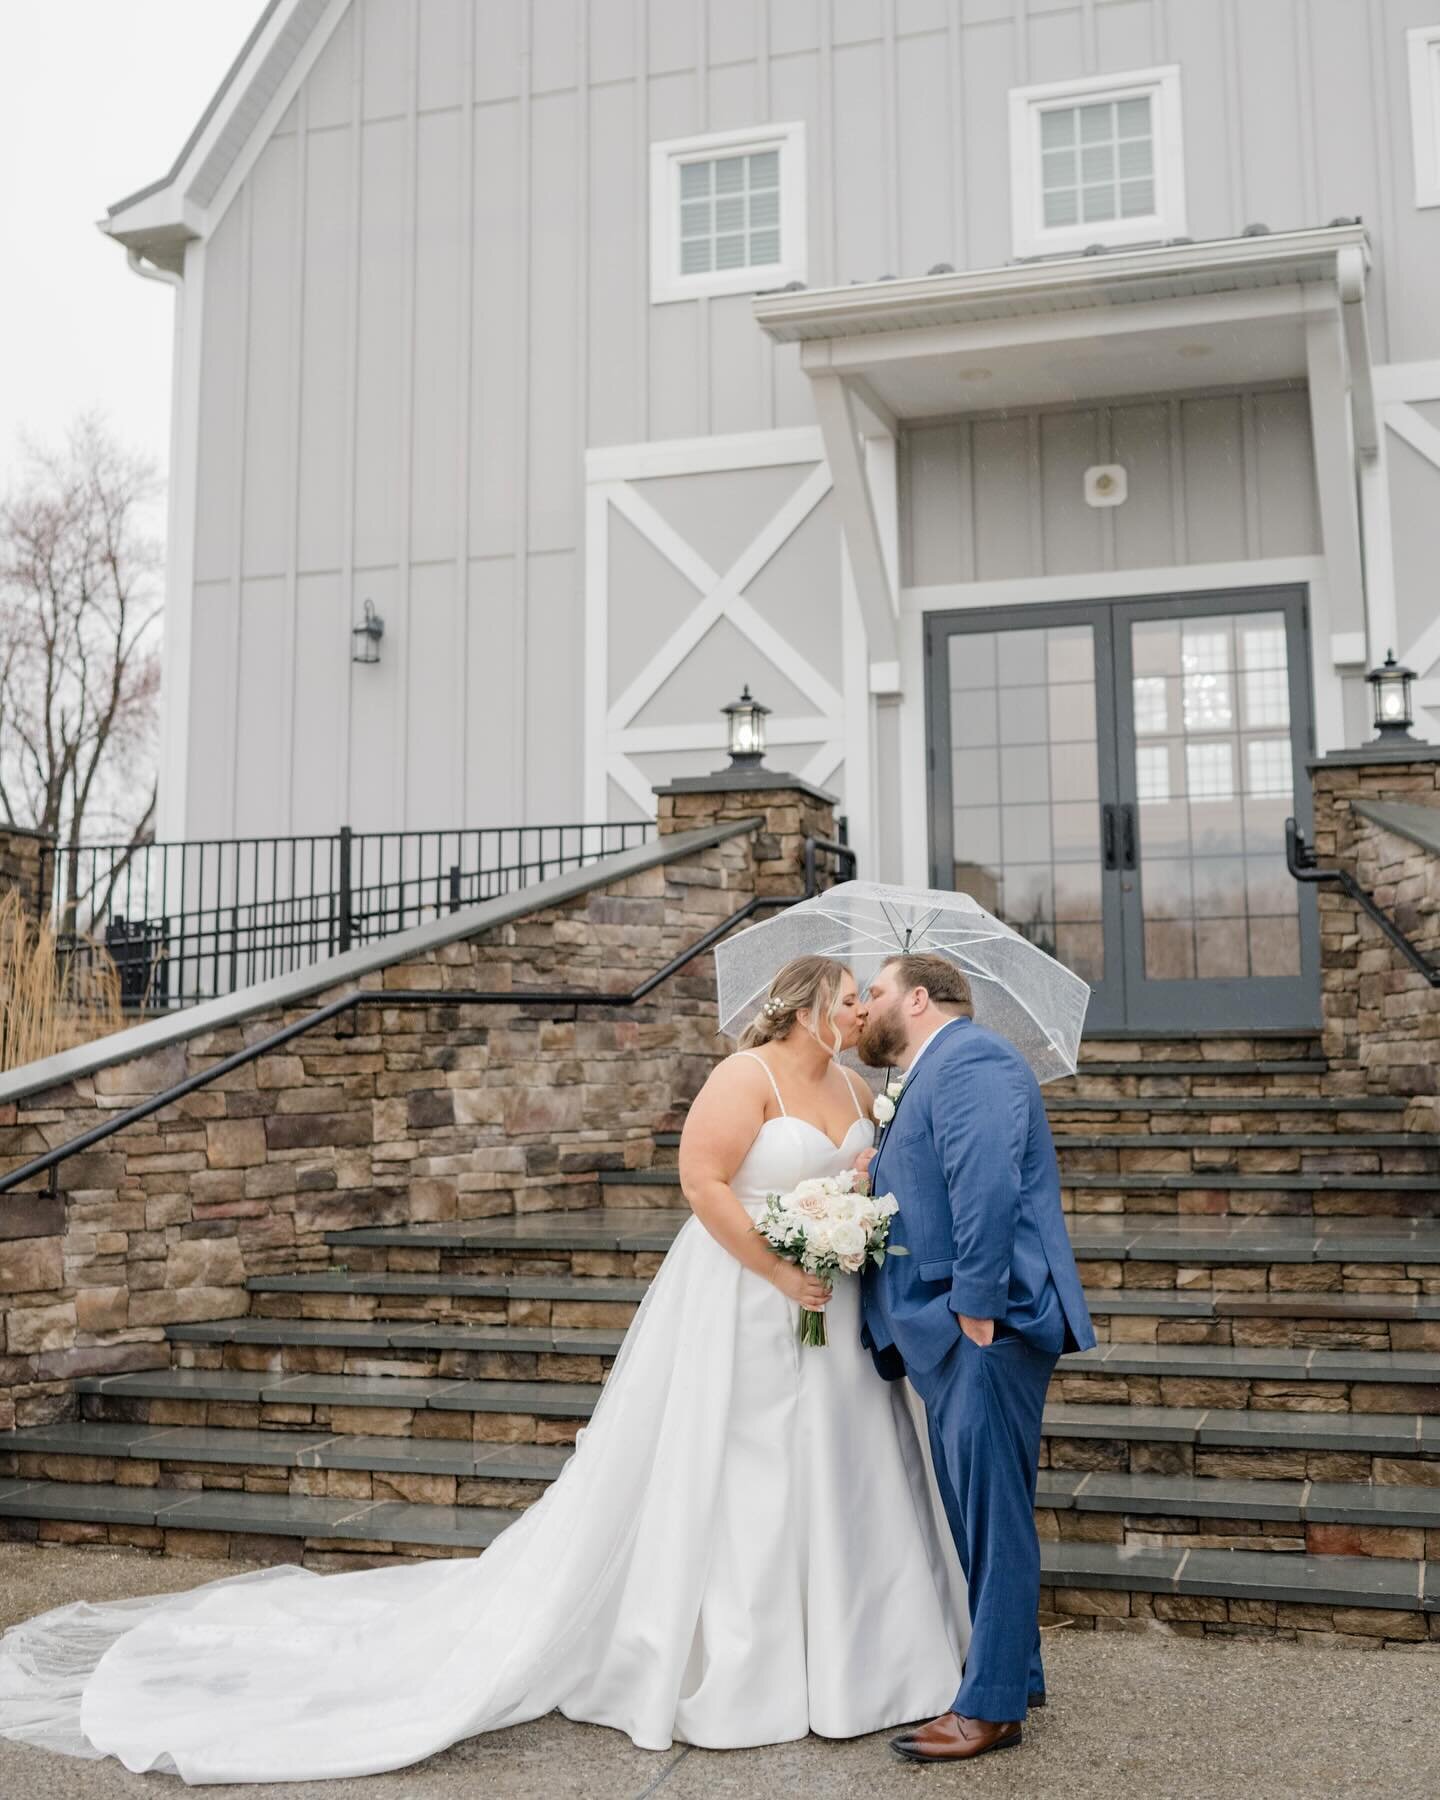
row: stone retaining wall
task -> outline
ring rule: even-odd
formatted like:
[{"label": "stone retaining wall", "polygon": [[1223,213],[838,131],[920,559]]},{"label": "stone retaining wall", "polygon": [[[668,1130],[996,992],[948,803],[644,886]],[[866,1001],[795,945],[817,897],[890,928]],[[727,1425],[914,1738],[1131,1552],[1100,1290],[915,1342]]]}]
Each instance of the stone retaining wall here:
[{"label": "stone retaining wall", "polygon": [[[1344,892],[1328,884],[1318,889],[1321,947],[1323,1044],[1336,1083],[1351,1091],[1404,1095],[1417,1101],[1407,1121],[1417,1129],[1440,1130],[1440,996]],[[1409,839],[1387,831],[1355,811],[1355,802],[1388,802],[1440,806],[1440,752],[1418,747],[1416,757],[1361,760],[1359,752],[1344,753],[1313,766],[1314,847],[1320,866],[1346,868],[1416,946],[1433,960],[1440,958],[1440,857]]]},{"label": "stone retaining wall", "polygon": [[[0,1195],[0,1428],[73,1415],[72,1376],[169,1365],[166,1324],[245,1314],[247,1275],[328,1264],[327,1230],[470,1217],[598,1204],[597,1172],[647,1165],[654,1131],[674,1124],[719,1054],[711,958],[696,963],[633,1008],[555,1015],[552,1006],[385,1006],[386,988],[476,990],[568,988],[625,993],[762,888],[798,892],[804,820],[794,796],[750,796],[746,816],[763,815],[766,829],[734,837],[362,977],[376,1000],[244,1066],[61,1166],[61,1192]],[[0,1167],[8,1168],[76,1136],[103,1116],[202,1070],[356,984],[348,983],[281,1011],[272,1009],[0,1107]],[[698,808],[669,829],[714,819]]]}]

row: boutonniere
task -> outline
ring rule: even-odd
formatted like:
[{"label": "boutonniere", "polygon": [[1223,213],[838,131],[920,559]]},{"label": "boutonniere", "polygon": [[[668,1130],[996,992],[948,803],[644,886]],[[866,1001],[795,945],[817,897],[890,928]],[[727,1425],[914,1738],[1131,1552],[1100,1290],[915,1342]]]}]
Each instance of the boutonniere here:
[{"label": "boutonniere", "polygon": [[886,1126],[893,1120],[904,1085],[904,1076],[891,1081],[873,1103],[873,1116],[881,1126]]}]

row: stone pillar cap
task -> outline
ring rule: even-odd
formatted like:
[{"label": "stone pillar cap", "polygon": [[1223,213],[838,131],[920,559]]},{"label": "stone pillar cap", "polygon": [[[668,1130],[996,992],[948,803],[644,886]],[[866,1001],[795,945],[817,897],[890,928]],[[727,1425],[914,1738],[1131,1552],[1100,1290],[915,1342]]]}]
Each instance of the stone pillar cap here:
[{"label": "stone pillar cap", "polygon": [[791,773],[762,767],[735,770],[727,769],[703,776],[677,778],[653,790],[657,795],[749,793],[787,791],[799,792],[820,803],[833,806],[838,804],[838,797]]}]

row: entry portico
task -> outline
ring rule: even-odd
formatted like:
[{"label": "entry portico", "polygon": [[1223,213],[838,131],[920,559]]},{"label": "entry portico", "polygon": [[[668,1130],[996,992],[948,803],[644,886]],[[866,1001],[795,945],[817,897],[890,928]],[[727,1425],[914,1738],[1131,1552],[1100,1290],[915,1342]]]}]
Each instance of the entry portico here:
[{"label": "entry portico", "polygon": [[[1395,637],[1384,482],[1366,320],[1367,237],[1359,224],[1040,259],[989,270],[759,296],[755,317],[775,341],[799,342],[842,515],[849,585],[868,648],[870,714],[849,721],[847,806],[873,825],[868,852],[912,881],[978,880],[1018,925],[1033,921],[1088,967],[1109,1024],[1174,1024],[1176,1008],[1213,1025],[1302,1024],[1313,1015],[1313,922],[1283,878],[1283,815],[1307,808],[1303,760],[1356,734],[1364,669]],[[1075,717],[1035,731],[1006,726],[1014,686],[1031,714],[1068,706]]]}]

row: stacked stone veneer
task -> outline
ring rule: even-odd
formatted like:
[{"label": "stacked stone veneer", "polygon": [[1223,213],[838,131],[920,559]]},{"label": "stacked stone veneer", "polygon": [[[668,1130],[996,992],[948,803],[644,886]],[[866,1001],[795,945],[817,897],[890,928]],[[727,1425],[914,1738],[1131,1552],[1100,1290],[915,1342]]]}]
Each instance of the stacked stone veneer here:
[{"label": "stacked stone veneer", "polygon": [[[167,1323],[235,1316],[248,1311],[247,1276],[328,1264],[324,1232],[354,1226],[454,1219],[598,1204],[598,1173],[648,1164],[655,1130],[673,1123],[726,1046],[717,1036],[712,959],[695,962],[637,1006],[601,1011],[532,1006],[385,1006],[386,988],[498,991],[561,988],[625,993],[757,892],[798,892],[805,831],[833,831],[829,809],[791,794],[747,794],[733,817],[757,817],[761,827],[383,968],[360,979],[375,1000],[206,1086],[61,1165],[58,1197],[30,1191],[0,1195],[0,1429],[73,1414],[72,1376],[168,1365]],[[221,1059],[357,984],[345,983],[284,1009],[254,1013],[140,1059],[117,1064],[0,1107],[0,1167],[11,1168]],[[694,803],[663,809],[662,836],[716,816]]]},{"label": "stacked stone veneer", "polygon": [[47,835],[16,826],[0,825],[0,894],[10,889],[18,890],[25,912],[32,918],[40,918],[43,908],[44,879],[43,860],[55,841]]},{"label": "stacked stone veneer", "polygon": [[[1332,1083],[1350,1091],[1396,1094],[1415,1098],[1409,1121],[1421,1129],[1440,1129],[1440,996],[1345,893],[1330,885],[1318,889],[1321,942],[1323,1048],[1332,1068]],[[1314,849],[1322,867],[1346,869],[1431,961],[1440,960],[1440,857],[1411,840],[1385,830],[1356,811],[1355,802],[1397,802],[1440,807],[1440,751],[1417,747],[1415,760],[1392,757],[1365,761],[1352,751],[1313,766]]]}]

